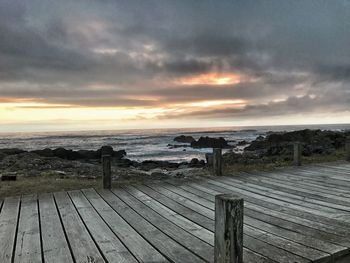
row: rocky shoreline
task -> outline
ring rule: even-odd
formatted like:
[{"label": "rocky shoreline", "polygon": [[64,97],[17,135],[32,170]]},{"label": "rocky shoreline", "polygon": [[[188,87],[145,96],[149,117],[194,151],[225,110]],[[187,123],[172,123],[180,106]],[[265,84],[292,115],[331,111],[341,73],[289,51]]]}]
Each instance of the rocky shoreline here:
[{"label": "rocky shoreline", "polygon": [[[128,159],[125,150],[115,150],[109,146],[104,146],[95,151],[91,150],[83,150],[75,151],[63,148],[28,151],[14,148],[10,149],[0,149],[0,175],[35,176],[45,176],[56,175],[62,178],[68,177],[95,178],[101,176],[101,155],[112,155],[112,164],[113,174],[118,178],[128,178],[138,176],[148,176],[154,178],[161,178],[170,176],[175,177],[184,177],[201,172],[207,165],[204,160],[199,160],[195,158],[188,162],[174,163],[174,162],[150,160],[139,162]],[[190,136],[181,135],[173,139],[175,141],[192,148],[219,148],[230,149],[223,156],[225,165],[244,164],[251,164],[272,163],[278,161],[288,161],[292,160],[293,146],[294,141],[302,144],[302,156],[323,155],[331,155],[344,148],[346,139],[350,135],[350,131],[334,131],[308,130],[289,132],[269,133],[265,136],[260,136],[251,142],[242,141],[235,144],[238,145],[247,145],[242,153],[237,153],[232,150],[237,146],[231,144],[223,138],[218,138],[202,137],[197,141]]]}]

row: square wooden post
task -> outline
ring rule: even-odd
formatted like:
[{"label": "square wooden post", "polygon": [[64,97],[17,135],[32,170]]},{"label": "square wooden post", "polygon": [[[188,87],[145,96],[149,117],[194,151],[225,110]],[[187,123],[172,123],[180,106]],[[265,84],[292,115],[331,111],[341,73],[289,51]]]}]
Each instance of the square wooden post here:
[{"label": "square wooden post", "polygon": [[221,194],[215,196],[215,232],[214,263],[243,263],[243,215],[244,203],[243,199],[231,194]]},{"label": "square wooden post", "polygon": [[213,172],[215,176],[221,176],[222,174],[222,149],[220,148],[214,148],[213,151]]},{"label": "square wooden post", "polygon": [[302,149],[301,145],[302,146],[300,142],[295,142],[294,145],[294,157],[293,162],[295,166],[301,166],[301,161]]},{"label": "square wooden post", "polygon": [[346,140],[345,144],[346,156],[346,160],[350,162],[350,137],[347,137]]},{"label": "square wooden post", "polygon": [[111,189],[111,156],[109,155],[102,155],[102,160],[103,178],[103,189]]}]

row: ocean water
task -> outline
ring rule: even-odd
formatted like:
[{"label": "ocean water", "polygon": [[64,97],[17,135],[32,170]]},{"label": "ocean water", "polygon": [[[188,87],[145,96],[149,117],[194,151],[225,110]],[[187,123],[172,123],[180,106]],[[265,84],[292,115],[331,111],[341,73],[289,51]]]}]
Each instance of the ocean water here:
[{"label": "ocean water", "polygon": [[[270,131],[290,131],[308,128],[312,129],[335,130],[346,130],[350,129],[350,124],[342,124],[340,125],[314,125],[292,126],[229,127],[215,128],[158,129],[136,130],[100,131],[53,132],[41,133],[0,133],[0,148],[18,148],[28,150],[63,147],[67,149],[80,150],[78,149],[95,150],[104,145],[110,145],[116,150],[126,149],[128,159],[140,161],[147,160],[163,160],[179,162],[184,161],[188,161],[193,158],[204,159],[207,152],[211,152],[211,149],[193,149],[189,147],[182,147],[170,149],[167,144],[183,144],[173,141],[174,137],[181,135],[190,135],[197,139],[202,136],[217,137],[224,137],[230,144],[235,145],[240,141],[244,140],[250,142],[260,135],[264,136]],[[243,147],[236,147],[235,151],[242,151]]]}]

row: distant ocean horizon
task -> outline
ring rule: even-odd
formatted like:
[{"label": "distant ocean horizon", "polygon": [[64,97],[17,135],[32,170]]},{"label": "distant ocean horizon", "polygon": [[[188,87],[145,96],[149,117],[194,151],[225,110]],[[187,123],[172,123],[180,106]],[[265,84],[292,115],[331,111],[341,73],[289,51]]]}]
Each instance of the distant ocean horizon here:
[{"label": "distant ocean horizon", "polygon": [[[224,137],[230,144],[234,145],[243,140],[249,142],[253,141],[259,136],[266,136],[267,132],[291,131],[305,129],[338,130],[339,131],[350,129],[350,124],[326,124],[324,125],[306,125],[274,126],[254,126],[198,128],[186,128],[156,129],[134,130],[136,129],[124,130],[88,131],[71,131],[49,132],[26,132],[0,133],[0,148],[18,148],[26,150],[34,150],[48,148],[54,149],[60,147],[75,150],[95,150],[104,145],[110,145],[116,150],[126,149],[128,159],[140,161],[149,160],[164,160],[178,162],[191,160],[193,158],[204,159],[205,153],[211,152],[211,149],[194,149],[187,147],[169,148],[168,144],[182,144],[172,140],[179,135],[192,135],[197,141],[201,136],[218,137]],[[242,151],[243,148],[238,146],[235,151]]]}]

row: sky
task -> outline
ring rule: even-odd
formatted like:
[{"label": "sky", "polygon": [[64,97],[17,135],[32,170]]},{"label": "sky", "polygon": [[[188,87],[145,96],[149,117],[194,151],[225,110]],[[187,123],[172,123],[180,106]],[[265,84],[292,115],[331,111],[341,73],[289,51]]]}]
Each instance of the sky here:
[{"label": "sky", "polygon": [[147,128],[282,125],[333,123],[350,123],[350,0],[273,1],[233,0],[210,1],[206,0],[74,0],[0,0],[0,132]]}]

